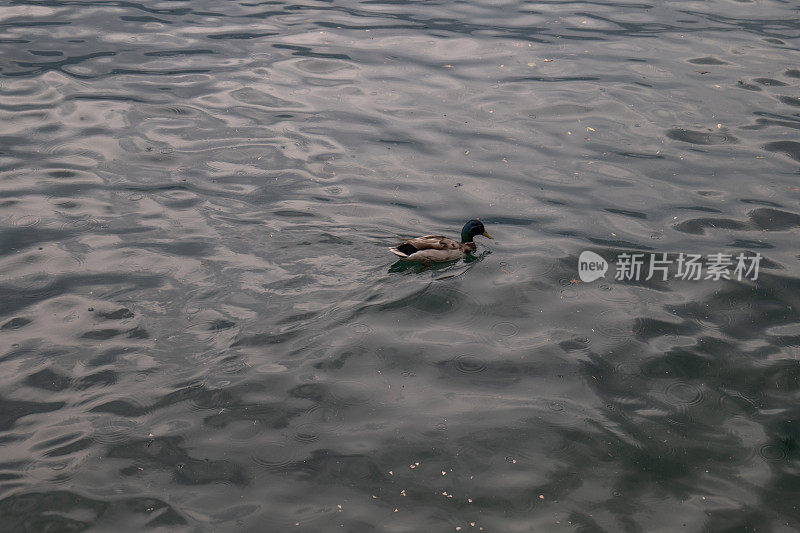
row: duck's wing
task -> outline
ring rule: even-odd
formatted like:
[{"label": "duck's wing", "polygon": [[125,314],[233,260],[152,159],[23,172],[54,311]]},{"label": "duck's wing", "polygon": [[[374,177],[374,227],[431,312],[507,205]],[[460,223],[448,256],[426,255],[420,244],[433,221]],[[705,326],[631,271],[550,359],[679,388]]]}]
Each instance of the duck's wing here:
[{"label": "duck's wing", "polygon": [[411,239],[401,240],[398,246],[388,249],[393,253],[399,257],[406,259],[421,261],[444,261],[460,257],[463,253],[460,244],[456,241],[447,237],[439,235],[428,235]]},{"label": "duck's wing", "polygon": [[398,247],[398,249],[402,246],[408,245],[412,246],[417,250],[424,250],[428,249],[441,250],[446,250],[459,249],[460,247],[458,242],[450,238],[439,235],[428,235],[412,239],[403,240]]}]

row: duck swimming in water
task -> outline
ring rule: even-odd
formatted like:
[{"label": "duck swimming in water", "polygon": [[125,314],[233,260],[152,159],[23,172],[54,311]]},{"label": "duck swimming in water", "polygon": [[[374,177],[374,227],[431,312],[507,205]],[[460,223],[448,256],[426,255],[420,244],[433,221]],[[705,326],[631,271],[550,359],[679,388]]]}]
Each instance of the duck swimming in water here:
[{"label": "duck swimming in water", "polygon": [[401,261],[428,262],[440,262],[457,260],[476,250],[476,246],[472,239],[476,236],[480,235],[493,239],[486,231],[482,222],[476,219],[467,222],[461,230],[461,242],[441,235],[429,235],[416,238],[403,240],[395,247],[388,249],[399,257]]}]

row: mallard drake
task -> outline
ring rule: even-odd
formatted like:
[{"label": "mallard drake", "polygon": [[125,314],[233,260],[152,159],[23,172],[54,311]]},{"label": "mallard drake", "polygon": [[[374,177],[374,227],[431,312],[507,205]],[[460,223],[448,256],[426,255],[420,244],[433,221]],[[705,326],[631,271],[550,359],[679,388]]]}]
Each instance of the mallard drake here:
[{"label": "mallard drake", "polygon": [[493,239],[486,231],[481,221],[474,219],[467,222],[461,230],[461,242],[441,235],[429,235],[416,238],[403,240],[395,247],[389,248],[390,251],[399,257],[401,261],[432,262],[439,262],[456,260],[461,258],[465,255],[476,250],[476,246],[472,239],[476,236],[480,235]]}]

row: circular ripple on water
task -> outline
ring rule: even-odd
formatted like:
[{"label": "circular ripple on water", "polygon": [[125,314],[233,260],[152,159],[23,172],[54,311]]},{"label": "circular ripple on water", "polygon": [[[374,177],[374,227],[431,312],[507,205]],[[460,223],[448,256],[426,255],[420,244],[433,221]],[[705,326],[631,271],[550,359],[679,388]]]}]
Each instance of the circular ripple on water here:
[{"label": "circular ripple on water", "polygon": [[259,467],[269,471],[282,471],[289,470],[292,464],[296,462],[299,455],[299,449],[294,443],[287,441],[270,441],[258,443],[258,446],[254,446],[255,451],[250,456],[251,461]]},{"label": "circular ripple on water", "polygon": [[575,285],[575,279],[571,278],[562,277],[558,279],[558,284],[561,288],[559,290],[559,296],[563,299],[571,299],[575,298],[580,294]]},{"label": "circular ripple on water", "polygon": [[25,471],[25,476],[29,481],[46,483],[48,485],[68,485],[72,483],[76,474],[78,473],[79,460],[65,460],[61,458],[57,460],[51,460],[47,458],[41,458],[34,462],[27,463],[20,469]]},{"label": "circular ripple on water", "polygon": [[486,363],[475,357],[470,355],[460,355],[455,358],[454,368],[459,372],[466,374],[476,374],[485,371],[487,367]]},{"label": "circular ripple on water", "polygon": [[569,339],[560,343],[560,346],[567,351],[577,351],[586,352],[590,348],[591,344],[591,340],[587,337],[579,336],[569,338]]},{"label": "circular ripple on water", "polygon": [[315,442],[319,440],[321,433],[321,429],[319,425],[309,422],[297,425],[294,429],[292,437],[296,442],[303,444],[307,444]]},{"label": "circular ripple on water", "polygon": [[[251,367],[244,355],[232,354],[215,363],[215,368],[224,374],[233,375],[244,373],[248,371]],[[217,386],[221,386],[219,382],[216,382]]]},{"label": "circular ripple on water", "polygon": [[180,393],[187,399],[190,409],[194,411],[219,411],[224,409],[233,402],[230,394],[222,388],[210,388],[204,379],[199,379],[181,388]]},{"label": "circular ripple on water", "polygon": [[[651,417],[643,421],[638,422],[642,433],[648,435],[647,441],[642,442],[642,446],[648,449],[648,453],[661,457],[670,457],[685,456],[687,452],[686,444],[684,439],[673,432],[670,424],[666,424],[661,420],[653,422]],[[639,417],[627,416],[621,411],[616,411],[625,418],[627,422],[633,424]]]},{"label": "circular ripple on water", "polygon": [[677,381],[667,385],[664,392],[667,399],[671,404],[681,407],[687,407],[696,405],[704,401],[705,397],[704,389],[694,383],[682,381]]},{"label": "circular ripple on water", "polygon": [[545,246],[543,247],[537,247],[536,254],[527,258],[523,268],[526,268],[533,280],[551,280],[554,272],[559,269],[560,261],[559,259],[563,252],[558,248],[554,246]]},{"label": "circular ripple on water", "polygon": [[202,201],[198,195],[191,191],[183,189],[179,190],[175,190],[163,191],[154,196],[154,200],[170,208],[177,209],[189,208],[201,202]]},{"label": "circular ripple on water", "polygon": [[134,377],[134,380],[141,383],[150,379],[151,375],[150,371],[144,371],[140,372],[137,372]]},{"label": "circular ripple on water", "polygon": [[517,335],[519,331],[519,327],[515,324],[511,322],[504,321],[498,322],[492,325],[491,329],[494,334],[499,337],[508,338]]},{"label": "circular ripple on water", "polygon": [[618,408],[629,400],[640,401],[641,397],[640,391],[643,386],[643,379],[647,380],[643,373],[640,362],[626,360],[614,363],[616,362],[610,361],[614,366],[613,378],[615,386],[616,393],[605,406],[608,410],[613,410]]},{"label": "circular ripple on water", "polygon": [[247,442],[265,433],[265,425],[257,420],[248,420],[246,419],[232,423],[225,426],[225,436],[234,442]]},{"label": "circular ripple on water", "polygon": [[[56,461],[58,462],[48,463],[51,470],[58,472],[65,470],[69,466],[69,462],[65,461]],[[71,480],[72,475],[68,474],[61,474],[53,478],[52,482],[58,484],[62,484],[67,482]]]},{"label": "circular ripple on water", "polygon": [[751,310],[753,306],[752,301],[738,302],[734,300],[727,301],[716,310],[716,325],[720,328],[724,329],[735,328],[735,324],[739,317],[746,317],[751,314]]},{"label": "circular ripple on water", "polygon": [[340,408],[363,405],[370,403],[375,396],[375,391],[366,389],[364,382],[357,380],[338,380],[334,383],[330,381],[326,386],[326,397],[325,401],[327,405]]},{"label": "circular ripple on water", "polygon": [[141,423],[134,419],[128,418],[112,418],[104,417],[103,419],[93,424],[95,429],[90,436],[91,440],[99,444],[108,445],[129,441],[137,435],[141,435]]},{"label": "circular ripple on water", "polygon": [[12,226],[16,227],[25,228],[29,228],[34,227],[40,225],[41,221],[41,217],[33,215],[24,215],[20,216],[12,217],[10,221]]},{"label": "circular ripple on water", "polygon": [[615,372],[622,375],[629,376],[642,376],[643,374],[642,367],[641,363],[633,361],[621,361],[615,365]]},{"label": "circular ripple on water", "polygon": [[315,406],[307,411],[307,414],[315,416],[318,421],[318,425],[320,429],[319,435],[343,436],[346,432],[345,427],[346,421],[344,412],[337,407],[332,407],[325,405],[320,406]]},{"label": "circular ripple on water", "polygon": [[362,323],[355,323],[350,325],[351,329],[356,333],[360,335],[364,335],[371,334],[374,330],[369,326]]},{"label": "circular ripple on water", "polygon": [[596,284],[592,285],[593,290],[593,295],[596,295],[600,300],[621,304],[627,304],[633,300],[633,296],[628,287],[616,285],[608,281],[600,279]]},{"label": "circular ripple on water", "polygon": [[62,216],[63,221],[60,227],[61,230],[67,230],[71,229],[86,230],[98,228],[102,225],[100,221],[89,214],[80,214],[82,215],[70,216]]},{"label": "circular ripple on water", "polygon": [[616,308],[604,310],[595,316],[593,329],[600,335],[611,339],[620,340],[631,341],[638,335],[642,333],[643,325],[641,321],[639,321],[628,312]]},{"label": "circular ripple on water", "polygon": [[758,453],[761,458],[770,463],[777,463],[785,461],[788,455],[784,446],[777,444],[765,444],[759,447]]}]

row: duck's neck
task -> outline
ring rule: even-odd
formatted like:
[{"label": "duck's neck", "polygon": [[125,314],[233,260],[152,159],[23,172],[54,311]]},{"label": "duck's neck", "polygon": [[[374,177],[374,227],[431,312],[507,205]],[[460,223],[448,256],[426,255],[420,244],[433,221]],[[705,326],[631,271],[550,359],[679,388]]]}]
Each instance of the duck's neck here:
[{"label": "duck's neck", "polygon": [[464,244],[473,243],[473,238],[470,234],[468,230],[464,229],[461,234],[461,243]]}]

